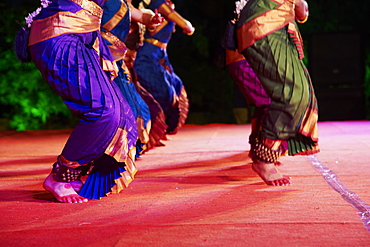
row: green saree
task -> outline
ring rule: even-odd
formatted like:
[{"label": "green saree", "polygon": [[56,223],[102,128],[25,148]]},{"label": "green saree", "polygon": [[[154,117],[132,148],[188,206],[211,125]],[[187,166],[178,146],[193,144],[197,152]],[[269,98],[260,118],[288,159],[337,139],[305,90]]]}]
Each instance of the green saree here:
[{"label": "green saree", "polygon": [[293,1],[285,0],[250,0],[241,13],[237,28],[238,48],[247,60],[257,76],[271,101],[267,111],[263,117],[260,138],[267,138],[273,140],[280,140],[288,142],[288,155],[307,155],[319,152],[317,123],[318,117],[318,107],[311,80],[308,72],[302,60],[303,56],[303,44],[295,19]]}]

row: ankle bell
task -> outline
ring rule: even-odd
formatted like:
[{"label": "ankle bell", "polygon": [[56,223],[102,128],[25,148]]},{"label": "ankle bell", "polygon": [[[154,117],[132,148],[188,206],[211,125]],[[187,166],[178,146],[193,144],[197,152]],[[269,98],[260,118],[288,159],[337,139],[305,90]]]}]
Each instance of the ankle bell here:
[{"label": "ankle bell", "polygon": [[253,155],[253,157],[258,159],[264,162],[270,163],[274,163],[278,161],[281,155],[281,150],[274,150],[266,146],[262,143],[257,143],[254,150]]},{"label": "ankle bell", "polygon": [[66,160],[63,156],[59,156],[57,160],[58,161],[53,164],[52,175],[53,173],[53,178],[55,181],[68,183],[71,182],[78,180],[83,176],[86,175],[89,169],[88,165],[81,166],[78,162],[70,161]]}]

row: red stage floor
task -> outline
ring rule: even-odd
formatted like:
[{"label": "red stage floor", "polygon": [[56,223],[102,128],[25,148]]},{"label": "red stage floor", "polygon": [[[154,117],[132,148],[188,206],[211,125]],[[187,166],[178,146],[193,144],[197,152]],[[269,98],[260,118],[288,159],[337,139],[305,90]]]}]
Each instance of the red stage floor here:
[{"label": "red stage floor", "polygon": [[55,202],[52,195],[42,189],[42,182],[48,173],[55,158],[61,150],[70,130],[36,131],[13,132],[9,131],[0,131],[0,209],[2,213],[0,223],[0,246],[195,246],[369,246],[370,242],[370,217],[370,192],[370,121],[345,121],[341,122],[319,122],[319,129],[321,152],[315,156],[303,157],[282,157],[281,161],[286,164],[280,168],[287,175],[293,177],[293,185],[284,187],[267,187],[252,170],[248,156],[248,137],[251,125],[230,125],[216,124],[201,126],[188,124],[167,142],[165,147],[157,147],[144,155],[136,162],[139,170],[135,179],[126,190],[99,200],[93,200],[85,204],[66,204]]}]

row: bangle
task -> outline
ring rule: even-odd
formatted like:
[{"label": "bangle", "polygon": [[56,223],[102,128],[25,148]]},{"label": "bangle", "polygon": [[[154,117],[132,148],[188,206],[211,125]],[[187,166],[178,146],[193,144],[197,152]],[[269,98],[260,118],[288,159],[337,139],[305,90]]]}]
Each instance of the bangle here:
[{"label": "bangle", "polygon": [[147,30],[150,32],[152,32],[156,29],[153,27],[147,27]]},{"label": "bangle", "polygon": [[299,23],[305,23],[308,19],[309,14],[307,10],[305,18],[302,20],[297,19],[295,20]]}]

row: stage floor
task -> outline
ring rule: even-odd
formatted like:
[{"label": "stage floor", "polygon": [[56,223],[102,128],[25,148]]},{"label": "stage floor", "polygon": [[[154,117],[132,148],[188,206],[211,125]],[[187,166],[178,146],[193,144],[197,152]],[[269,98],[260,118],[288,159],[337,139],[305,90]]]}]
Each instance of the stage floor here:
[{"label": "stage floor", "polygon": [[51,194],[43,190],[42,181],[50,171],[53,162],[62,149],[70,130],[35,131],[14,132],[0,131],[0,208],[2,212],[0,220],[0,244],[4,246],[188,246],[369,246],[370,240],[370,217],[370,121],[319,122],[319,132],[321,152],[313,156],[281,157],[283,164],[280,170],[293,178],[293,185],[281,187],[266,186],[252,170],[248,156],[250,125],[213,124],[209,125],[186,125],[162,147],[157,147],[140,157],[137,163],[139,171],[130,186],[118,194],[113,194],[100,200],[92,200],[84,204],[65,204],[56,202]]}]

